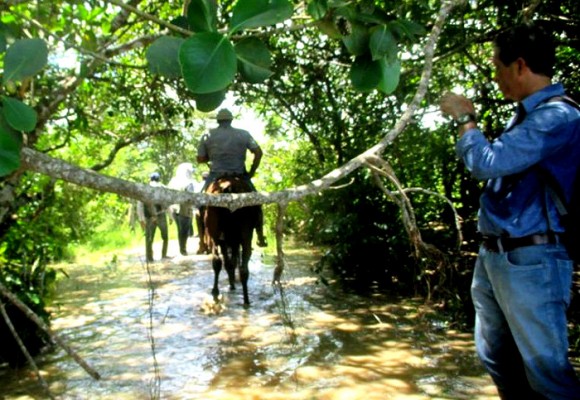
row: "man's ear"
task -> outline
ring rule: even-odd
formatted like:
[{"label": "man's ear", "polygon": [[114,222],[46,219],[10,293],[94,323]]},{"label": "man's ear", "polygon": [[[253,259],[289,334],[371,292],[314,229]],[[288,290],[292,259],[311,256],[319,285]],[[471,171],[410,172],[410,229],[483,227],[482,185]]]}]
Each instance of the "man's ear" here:
[{"label": "man's ear", "polygon": [[521,75],[529,72],[530,70],[525,60],[521,57],[520,57],[513,62],[516,63],[517,69],[518,74]]}]

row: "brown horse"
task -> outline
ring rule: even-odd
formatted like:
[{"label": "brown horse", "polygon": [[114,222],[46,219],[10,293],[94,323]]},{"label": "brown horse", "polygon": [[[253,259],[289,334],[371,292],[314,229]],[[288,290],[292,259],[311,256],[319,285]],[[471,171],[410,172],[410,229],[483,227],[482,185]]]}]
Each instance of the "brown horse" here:
[{"label": "brown horse", "polygon": [[[205,210],[204,219],[206,232],[210,239],[210,244],[212,255],[212,265],[214,272],[214,284],[212,292],[213,298],[217,301],[219,294],[218,279],[223,264],[229,277],[230,290],[235,290],[235,268],[239,268],[240,281],[243,289],[244,306],[250,306],[247,284],[249,276],[249,270],[248,266],[252,251],[252,239],[259,212],[259,206],[242,207],[232,212],[228,208],[207,206]],[[249,184],[244,178],[237,176],[230,176],[217,179],[208,186],[206,193],[218,194],[223,193],[242,193],[251,191]]]}]

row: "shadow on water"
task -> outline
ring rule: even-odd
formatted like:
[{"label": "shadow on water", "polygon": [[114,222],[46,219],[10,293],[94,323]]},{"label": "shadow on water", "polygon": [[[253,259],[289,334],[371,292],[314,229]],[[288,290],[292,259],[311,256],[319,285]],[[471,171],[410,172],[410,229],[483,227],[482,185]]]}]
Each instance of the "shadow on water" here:
[{"label": "shadow on water", "polygon": [[[63,337],[103,378],[96,382],[61,349],[44,355],[37,361],[53,395],[60,399],[285,399],[350,399],[497,399],[496,391],[475,357],[471,334],[454,331],[431,310],[418,300],[393,299],[380,295],[361,297],[330,286],[319,285],[309,269],[318,258],[307,251],[288,251],[286,268],[281,287],[271,286],[274,260],[256,251],[250,265],[250,309],[243,309],[241,290],[228,292],[225,273],[221,277],[223,295],[217,306],[210,295],[213,273],[209,256],[178,256],[169,261],[150,265],[150,277],[137,252],[132,251],[111,262],[96,261],[89,264],[63,266],[71,278],[59,281],[59,295],[53,306],[53,330]],[[0,399],[46,399],[30,369],[11,370],[3,366],[0,370]],[[153,327],[155,359],[151,352],[150,320]],[[149,298],[153,305],[150,313]]]}]

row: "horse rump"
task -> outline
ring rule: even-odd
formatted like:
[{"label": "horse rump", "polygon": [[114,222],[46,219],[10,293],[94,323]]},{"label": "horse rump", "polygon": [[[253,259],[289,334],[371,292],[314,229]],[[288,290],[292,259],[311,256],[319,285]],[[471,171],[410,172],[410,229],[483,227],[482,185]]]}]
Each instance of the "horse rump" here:
[{"label": "horse rump", "polygon": [[[244,306],[250,305],[247,284],[249,277],[249,270],[248,266],[252,251],[252,242],[253,234],[258,218],[259,206],[242,207],[233,211],[223,207],[214,207],[208,206],[205,210],[204,220],[206,232],[209,237],[212,257],[212,265],[214,272],[214,284],[212,292],[215,302],[219,296],[219,275],[223,265],[226,269],[231,290],[235,290],[235,269],[239,269],[240,282],[243,289]],[[243,193],[251,191],[249,184],[242,177],[223,177],[211,183],[205,193],[217,194],[232,193]]]}]

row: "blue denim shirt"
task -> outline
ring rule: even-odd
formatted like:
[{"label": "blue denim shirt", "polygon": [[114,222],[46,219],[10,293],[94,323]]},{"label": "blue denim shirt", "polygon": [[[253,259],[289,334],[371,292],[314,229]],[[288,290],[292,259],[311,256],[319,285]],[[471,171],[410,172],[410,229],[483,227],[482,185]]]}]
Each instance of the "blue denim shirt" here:
[{"label": "blue denim shirt", "polygon": [[562,84],[553,84],[532,94],[518,104],[518,108],[523,108],[527,114],[521,123],[515,124],[516,116],[510,121],[502,134],[490,143],[479,129],[468,130],[457,143],[456,151],[474,177],[481,180],[488,180],[480,200],[478,229],[483,235],[517,237],[550,231],[563,232],[556,209],[536,171],[538,165],[552,174],[559,181],[569,201],[573,179],[577,171],[580,158],[580,135],[575,135],[570,122],[580,117],[580,113],[575,107],[560,101],[547,101],[552,97],[565,95]]}]

